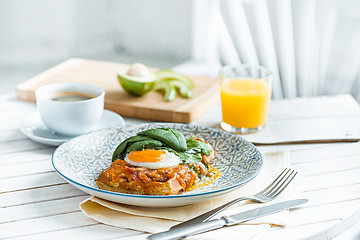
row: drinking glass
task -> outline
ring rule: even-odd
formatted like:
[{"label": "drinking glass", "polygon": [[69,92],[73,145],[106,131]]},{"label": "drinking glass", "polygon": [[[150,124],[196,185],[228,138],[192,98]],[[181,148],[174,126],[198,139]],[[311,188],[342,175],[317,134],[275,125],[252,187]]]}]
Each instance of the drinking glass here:
[{"label": "drinking glass", "polygon": [[221,68],[219,73],[220,83],[221,102],[222,112],[222,121],[220,124],[225,131],[236,133],[250,133],[258,131],[264,128],[267,120],[269,102],[271,97],[273,75],[268,69],[262,66],[246,65],[239,65],[237,66],[225,66]]}]

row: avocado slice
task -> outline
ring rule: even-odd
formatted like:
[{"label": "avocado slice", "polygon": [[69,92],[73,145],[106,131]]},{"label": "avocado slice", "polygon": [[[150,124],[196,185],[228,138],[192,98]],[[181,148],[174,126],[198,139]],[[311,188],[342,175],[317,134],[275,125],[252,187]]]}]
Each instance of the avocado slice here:
[{"label": "avocado slice", "polygon": [[163,91],[164,93],[164,100],[168,102],[173,101],[177,96],[177,92],[175,86],[168,81],[164,80],[162,80],[157,82],[154,88],[154,90],[159,91]]},{"label": "avocado slice", "polygon": [[166,69],[162,69],[155,72],[156,78],[159,80],[166,80],[175,79],[185,84],[190,88],[194,87],[194,84],[190,78],[182,74],[174,72],[174,71]]},{"label": "avocado slice", "polygon": [[185,98],[191,98],[192,94],[192,87],[189,87],[189,85],[178,79],[171,79],[166,82],[168,82],[174,86],[178,89],[181,96]]}]

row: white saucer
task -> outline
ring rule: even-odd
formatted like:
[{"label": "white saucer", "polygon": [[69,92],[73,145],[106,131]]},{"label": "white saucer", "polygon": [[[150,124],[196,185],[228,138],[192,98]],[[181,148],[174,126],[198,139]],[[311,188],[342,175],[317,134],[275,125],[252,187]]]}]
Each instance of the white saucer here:
[{"label": "white saucer", "polygon": [[[40,116],[38,112],[35,112],[26,117],[19,130],[25,135],[31,139],[37,142],[53,146],[58,146],[70,139],[76,137],[76,136],[61,135],[46,127],[42,121]],[[101,118],[97,124],[95,124],[91,131],[97,130],[110,127],[121,126],[125,124],[124,120],[121,116],[114,112],[105,109]]]}]

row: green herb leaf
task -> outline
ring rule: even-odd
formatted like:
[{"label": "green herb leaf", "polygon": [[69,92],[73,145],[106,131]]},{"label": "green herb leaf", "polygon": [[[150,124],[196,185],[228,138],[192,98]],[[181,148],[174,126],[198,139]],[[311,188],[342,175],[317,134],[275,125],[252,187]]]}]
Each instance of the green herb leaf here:
[{"label": "green herb leaf", "polygon": [[169,147],[158,147],[155,149],[161,150],[165,150],[169,152],[173,153],[180,158],[180,160],[184,163],[197,163],[202,161],[202,156],[201,154],[190,150],[189,152],[188,150],[184,152],[179,152]]},{"label": "green herb leaf", "polygon": [[184,163],[197,163],[202,161],[202,155],[199,153],[192,153],[184,152],[186,153],[182,153],[180,158],[182,159]]},{"label": "green herb leaf", "polygon": [[188,150],[191,149],[195,151],[199,152],[207,156],[209,156],[211,152],[211,148],[210,145],[204,142],[197,140],[194,138],[190,138],[186,140],[187,148]]},{"label": "green herb leaf", "polygon": [[133,151],[141,151],[145,149],[149,149],[157,147],[161,147],[163,145],[162,142],[158,141],[159,140],[149,139],[151,140],[146,140],[134,142],[129,145],[126,150],[126,153]]},{"label": "green herb leaf", "polygon": [[130,137],[121,142],[114,152],[112,158],[112,162],[119,158],[124,158],[126,154],[132,151],[140,151],[144,149],[150,149],[152,148],[166,150],[173,153],[179,157],[183,163],[197,163],[202,161],[202,154],[209,156],[211,149],[210,145],[198,140],[194,137],[186,140],[183,134],[179,131],[175,129],[167,128],[159,128],[155,129],[151,129],[140,132],[135,136]]},{"label": "green herb leaf", "polygon": [[184,135],[179,131],[175,129],[167,128],[159,128],[155,129],[151,129],[143,131],[138,133],[139,136],[146,136],[163,142],[168,146],[178,151],[185,151],[187,148],[186,141]]},{"label": "green herb leaf", "polygon": [[113,153],[112,157],[112,161],[114,161],[118,159],[119,157],[121,158],[126,151],[130,144],[139,141],[148,140],[152,140],[151,138],[144,136],[131,136],[120,143]]}]

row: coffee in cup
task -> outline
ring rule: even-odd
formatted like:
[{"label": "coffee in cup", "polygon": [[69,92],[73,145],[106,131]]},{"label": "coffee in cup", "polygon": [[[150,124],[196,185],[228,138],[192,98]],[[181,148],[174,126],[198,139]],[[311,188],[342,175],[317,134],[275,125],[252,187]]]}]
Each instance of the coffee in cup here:
[{"label": "coffee in cup", "polygon": [[60,134],[67,135],[79,135],[87,132],[91,130],[92,126],[96,124],[100,119],[102,115],[104,107],[104,99],[105,91],[101,88],[92,84],[73,82],[68,82],[64,83],[56,83],[42,86],[35,92],[37,108],[42,120],[47,127]]}]

